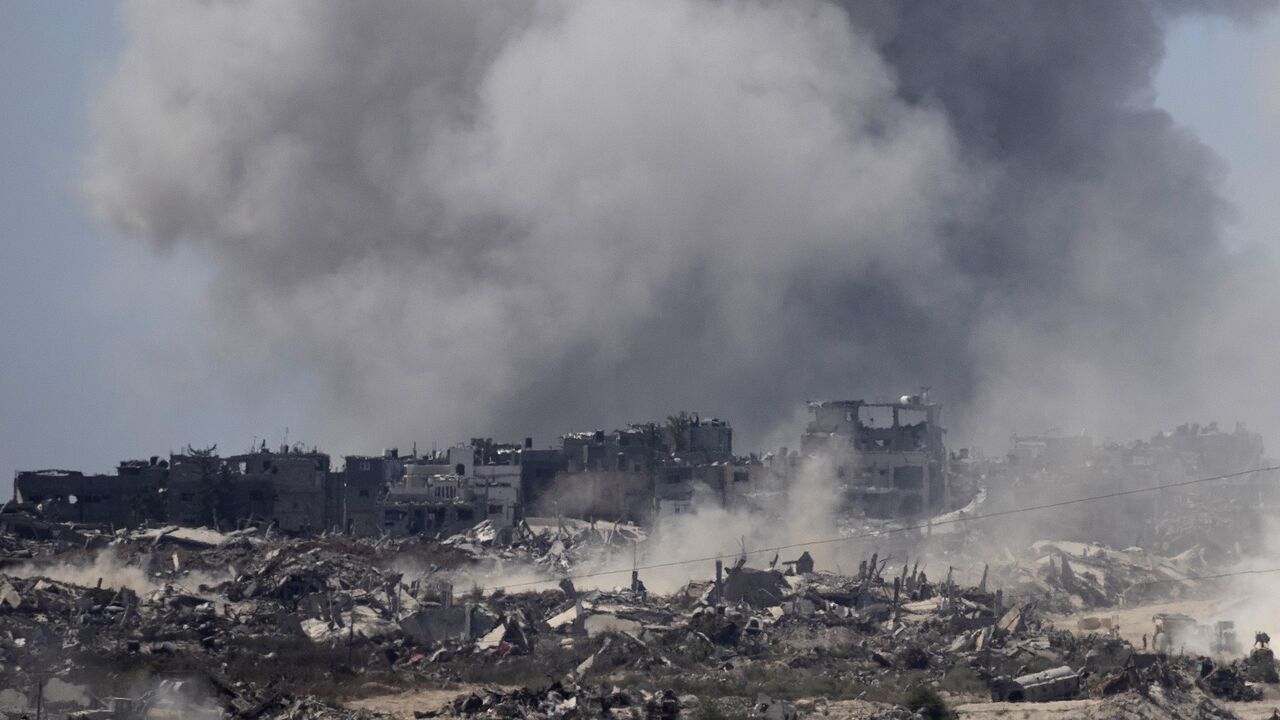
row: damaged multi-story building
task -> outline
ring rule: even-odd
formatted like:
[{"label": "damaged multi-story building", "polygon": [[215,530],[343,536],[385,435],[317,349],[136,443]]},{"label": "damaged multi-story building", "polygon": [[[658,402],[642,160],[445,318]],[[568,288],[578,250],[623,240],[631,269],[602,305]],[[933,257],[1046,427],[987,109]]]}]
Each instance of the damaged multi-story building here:
[{"label": "damaged multi-story building", "polygon": [[47,520],[99,525],[134,526],[163,514],[163,489],[167,483],[168,462],[152,456],[149,460],[126,461],[119,464],[116,475],[85,474],[79,471],[49,469],[16,473],[14,481],[14,503],[40,505]]},{"label": "damaged multi-story building", "polygon": [[649,521],[656,515],[689,512],[700,489],[710,501],[725,502],[728,483],[735,477],[747,478],[746,461],[733,456],[733,429],[726,420],[683,412],[669,417],[665,423],[635,423],[610,432],[599,430],[571,433],[562,437],[560,449],[543,452],[530,458],[536,465],[527,465],[523,485],[530,513]]},{"label": "damaged multi-story building", "polygon": [[872,402],[861,400],[809,402],[812,417],[801,439],[801,454],[830,465],[829,471],[836,476],[847,504],[860,509],[870,517],[885,518],[917,515],[946,507],[950,501],[950,480],[947,454],[943,441],[944,431],[940,423],[942,405],[930,401],[926,392],[915,395],[904,395],[895,402]]},{"label": "damaged multi-story building", "polygon": [[332,526],[334,507],[330,500],[336,496],[337,478],[331,478],[329,455],[313,450],[286,447],[275,453],[262,448],[255,452],[221,458],[208,451],[170,455],[166,499],[167,519],[177,524],[231,526],[243,521],[262,521],[288,533],[303,534],[321,531]]},{"label": "damaged multi-story building", "polygon": [[921,396],[909,396],[896,403],[830,401],[809,404],[814,416],[802,439],[801,452],[735,457],[733,427],[723,419],[682,412],[661,423],[635,423],[614,431],[597,430],[564,434],[556,447],[534,448],[532,437],[511,445],[483,438],[421,455],[389,449],[378,455],[346,455],[342,469],[333,470],[329,454],[297,445],[270,451],[264,443],[247,453],[221,457],[213,447],[120,463],[115,475],[87,475],[76,471],[48,470],[16,473],[14,501],[39,508],[49,519],[122,528],[150,521],[228,529],[253,524],[300,536],[332,530],[352,535],[433,535],[452,532],[487,520],[501,529],[527,516],[565,516],[648,522],[656,516],[688,513],[701,501],[730,505],[743,502],[764,486],[786,486],[804,456],[829,456],[849,502],[875,517],[912,515],[945,506],[948,499],[947,461],[939,419],[940,407]]},{"label": "damaged multi-story building", "polygon": [[263,446],[251,453],[222,457],[213,448],[184,450],[167,458],[121,462],[115,475],[90,475],[65,469],[16,472],[13,502],[35,508],[51,520],[120,528],[151,522],[229,529],[253,524],[271,527],[287,534],[304,535],[333,530],[354,535],[397,535],[449,532],[489,519],[499,526],[510,526],[520,517],[520,466],[501,468],[485,463],[480,447],[456,446],[443,452],[403,457],[393,448],[378,456],[346,456],[344,469],[333,472],[329,455],[313,449],[283,447],[274,452]]},{"label": "damaged multi-story building", "polygon": [[[404,461],[402,473],[387,486],[380,507],[382,527],[380,531],[390,535],[438,534],[469,527],[486,519],[499,528],[511,527],[520,515],[519,490],[519,468],[508,459],[519,446],[503,446],[501,454],[491,441],[474,440],[471,446],[460,445],[423,457],[414,456]],[[493,462],[500,453],[506,461],[501,464]]]},{"label": "damaged multi-story building", "polygon": [[351,455],[344,458],[344,469],[338,509],[339,517],[338,527],[347,535],[364,536],[381,534],[384,524],[382,504],[387,489],[394,480],[403,474],[404,463],[396,449],[389,449],[376,456]]},{"label": "damaged multi-story building", "polygon": [[[1108,442],[1096,443],[1086,434],[1063,435],[1054,431],[1032,436],[1015,436],[1004,464],[995,468],[986,483],[993,491],[988,506],[997,510],[1100,494],[1118,495],[1104,505],[1064,508],[1041,519],[1040,530],[1065,538],[1085,538],[1122,547],[1148,542],[1169,532],[1166,519],[1186,508],[1229,500],[1233,515],[1222,513],[1203,521],[1240,525],[1256,521],[1252,510],[1270,493],[1271,479],[1267,474],[1246,472],[1265,465],[1263,437],[1237,424],[1231,432],[1222,431],[1216,422],[1204,424],[1187,423],[1144,440],[1125,443]],[[1192,479],[1239,474],[1222,483],[1186,483]],[[1163,486],[1159,493],[1145,491]]]}]

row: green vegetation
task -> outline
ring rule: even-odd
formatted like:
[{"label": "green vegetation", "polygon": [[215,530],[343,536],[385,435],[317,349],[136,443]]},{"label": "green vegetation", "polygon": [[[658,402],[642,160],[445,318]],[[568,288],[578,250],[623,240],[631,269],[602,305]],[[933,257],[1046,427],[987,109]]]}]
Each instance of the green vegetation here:
[{"label": "green vegetation", "polygon": [[926,686],[915,686],[905,693],[900,704],[909,710],[920,713],[930,720],[949,720],[952,716],[951,712],[938,694],[932,689]]}]

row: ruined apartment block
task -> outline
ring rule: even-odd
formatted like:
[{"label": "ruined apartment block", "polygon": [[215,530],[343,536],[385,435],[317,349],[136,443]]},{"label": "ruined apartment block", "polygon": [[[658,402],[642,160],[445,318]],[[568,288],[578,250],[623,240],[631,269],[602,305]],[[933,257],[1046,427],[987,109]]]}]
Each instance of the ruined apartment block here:
[{"label": "ruined apartment block", "polygon": [[765,484],[786,486],[803,454],[830,453],[850,501],[874,516],[910,515],[943,506],[947,500],[946,459],[936,405],[914,395],[898,403],[832,402],[810,403],[815,417],[802,439],[802,453],[735,457],[732,426],[725,420],[682,412],[661,423],[637,423],[612,431],[597,430],[565,434],[554,448],[535,448],[531,437],[516,445],[483,438],[422,455],[389,449],[378,455],[348,455],[341,470],[332,471],[329,454],[296,446],[269,450],[264,444],[252,452],[224,457],[211,448],[119,463],[116,475],[85,475],[76,471],[48,470],[16,473],[14,501],[38,509],[51,520],[119,528],[153,522],[226,529],[259,525],[297,536],[333,531],[355,536],[440,535],[486,521],[505,529],[527,516],[562,516],[650,522],[658,516],[690,513],[698,502],[735,506]]},{"label": "ruined apartment block", "polygon": [[847,503],[864,511],[868,516],[880,518],[913,516],[948,506],[950,490],[948,458],[943,442],[943,429],[940,424],[941,404],[930,402],[926,394],[904,395],[896,402],[869,402],[862,400],[809,402],[809,409],[813,416],[802,437],[801,450],[803,455],[827,459],[839,481]]}]

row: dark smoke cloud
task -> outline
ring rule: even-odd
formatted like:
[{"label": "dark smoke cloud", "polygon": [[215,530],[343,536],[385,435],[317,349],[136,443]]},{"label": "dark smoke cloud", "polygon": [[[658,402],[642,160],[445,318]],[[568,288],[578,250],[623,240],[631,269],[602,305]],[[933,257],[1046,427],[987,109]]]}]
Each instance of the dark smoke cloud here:
[{"label": "dark smoke cloud", "polygon": [[[1209,151],[1153,105],[1151,78],[1161,60],[1165,27],[1178,14],[1219,7],[1192,3],[833,2],[749,0],[474,2],[406,3],[129,2],[123,9],[130,42],[96,104],[96,141],[86,164],[86,193],[96,214],[116,230],[162,248],[194,247],[217,271],[205,318],[209,345],[232,375],[268,386],[280,376],[306,375],[329,438],[347,448],[481,433],[515,436],[662,416],[683,406],[723,412],[757,440],[808,397],[887,394],[932,384],[971,434],[997,439],[1018,423],[1077,423],[1109,432],[1138,417],[1158,425],[1222,389],[1204,374],[1221,356],[1202,349],[1239,264],[1219,239],[1226,209],[1215,188],[1222,171]],[[1268,5],[1234,3],[1229,11],[1247,18]]]}]

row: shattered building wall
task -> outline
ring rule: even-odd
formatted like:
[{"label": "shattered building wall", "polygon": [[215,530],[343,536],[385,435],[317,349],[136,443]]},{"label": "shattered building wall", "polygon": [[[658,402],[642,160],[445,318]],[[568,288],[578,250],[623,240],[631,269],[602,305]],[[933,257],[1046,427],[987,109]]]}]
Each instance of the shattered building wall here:
[{"label": "shattered building wall", "polygon": [[330,463],[330,457],[325,453],[288,451],[277,453],[256,453],[231,457],[227,460],[234,467],[239,464],[239,475],[234,483],[237,502],[246,504],[242,491],[261,492],[263,500],[255,499],[250,506],[270,508],[263,515],[284,532],[305,533],[322,531],[328,525],[325,515],[326,499],[325,492]]},{"label": "shattered building wall", "polygon": [[713,466],[722,474],[718,483],[708,483],[713,487],[718,484],[720,488],[720,501],[726,507],[757,507],[762,501],[772,505],[772,499],[767,499],[760,494],[775,494],[788,486],[798,471],[796,464],[799,458],[798,454],[792,453],[787,455],[770,455],[762,459],[752,458]]},{"label": "shattered building wall", "polygon": [[149,474],[111,475],[86,475],[77,471],[53,470],[16,472],[14,484],[14,500],[19,503],[35,503],[41,507],[45,518],[55,521],[96,524],[119,528],[135,525],[148,518],[146,512],[158,510],[159,487],[155,477]]},{"label": "shattered building wall", "polygon": [[478,478],[453,475],[406,475],[391,486],[378,504],[381,522],[379,531],[394,536],[448,534],[464,530],[487,519],[497,528],[511,527],[517,518],[519,502],[519,485],[489,482]]},{"label": "shattered building wall", "polygon": [[381,532],[393,536],[400,537],[424,534],[428,535],[445,534],[465,529],[484,519],[482,502],[459,502],[447,503],[425,500],[398,499],[390,497],[379,506],[382,519]]},{"label": "shattered building wall", "polygon": [[655,511],[659,516],[677,514],[684,514],[693,512],[696,487],[700,479],[695,476],[696,467],[685,465],[661,466],[656,473],[654,488],[654,497]]},{"label": "shattered building wall", "polygon": [[599,430],[562,435],[560,452],[546,451],[529,459],[537,463],[521,475],[525,502],[531,515],[557,513],[596,518],[623,518],[640,523],[650,520],[655,512],[684,513],[692,509],[696,486],[705,485],[710,491],[707,496],[724,501],[725,466],[733,461],[733,431],[728,421],[683,412],[668,418],[667,424],[635,423],[611,432]]},{"label": "shattered building wall", "polygon": [[801,453],[808,456],[824,455],[830,459],[847,502],[874,517],[893,517],[908,516],[945,507],[949,501],[948,457],[943,442],[943,430],[940,424],[941,405],[918,395],[908,395],[895,402],[868,402],[863,400],[810,402],[808,407],[813,416],[801,439]]},{"label": "shattered building wall", "polygon": [[550,486],[539,496],[529,503],[526,514],[532,516],[562,515],[583,518],[623,519],[635,522],[645,522],[652,517],[655,493],[653,473],[618,470],[568,470],[556,473]]},{"label": "shattered building wall", "polygon": [[167,491],[168,516],[171,522],[189,526],[205,525],[227,527],[251,520],[271,522],[286,533],[308,533],[322,530],[331,524],[325,509],[331,505],[326,495],[330,462],[328,454],[316,452],[300,452],[282,448],[280,452],[262,451],[224,458],[208,453],[171,454],[169,487]]},{"label": "shattered building wall", "polygon": [[665,452],[666,446],[655,426],[631,426],[625,429],[608,432],[601,430],[566,434],[561,440],[569,471],[647,472],[653,467],[659,456]]},{"label": "shattered building wall", "polygon": [[1216,421],[1203,426],[1198,423],[1189,423],[1177,426],[1174,431],[1157,434],[1151,441],[1151,446],[1168,449],[1178,454],[1184,462],[1191,464],[1202,474],[1227,474],[1263,465],[1264,443],[1261,434],[1250,432],[1239,422],[1231,433],[1220,430]]},{"label": "shattered building wall", "polygon": [[404,459],[404,473],[410,475],[428,476],[437,475],[454,475],[469,477],[472,473],[472,468],[475,463],[476,450],[473,446],[461,445],[456,445],[442,451],[434,452],[424,456]]},{"label": "shattered building wall", "polygon": [[559,448],[539,449],[528,448],[522,451],[520,461],[520,480],[521,496],[526,506],[536,504],[538,500],[550,492],[557,474],[568,470],[568,460],[563,450]]},{"label": "shattered building wall", "polygon": [[380,456],[349,456],[345,457],[341,495],[341,513],[338,524],[345,533],[358,536],[374,535],[381,532],[382,525],[381,500],[391,482],[404,473],[404,463],[394,454],[387,452]]},{"label": "shattered building wall", "polygon": [[[1146,440],[1093,444],[1087,436],[1014,436],[1007,464],[990,466],[988,506],[993,510],[1055,502],[1091,495],[1118,493],[1179,484],[1188,480],[1240,472],[1265,465],[1262,437],[1239,426],[1229,433],[1220,430],[1215,422],[1203,426],[1190,422]],[[1174,555],[1187,547],[1178,538],[1194,537],[1206,552],[1225,554],[1236,532],[1218,532],[1224,526],[1243,530],[1259,523],[1257,510],[1272,493],[1269,475],[1261,473],[1218,482],[1190,485],[1111,498],[1107,503],[1063,507],[1039,517],[1036,525],[1039,536],[1102,542],[1115,547],[1149,546]],[[1211,508],[1214,513],[1198,513],[1193,508]],[[1191,525],[1202,524],[1202,531],[1190,532]],[[1196,524],[1183,521],[1189,517],[1200,517]]]},{"label": "shattered building wall", "polygon": [[170,470],[168,486],[166,490],[166,516],[168,521],[185,526],[213,525],[219,516],[230,518],[234,516],[233,503],[230,498],[231,493],[229,471],[223,464],[221,458],[210,451],[171,454],[169,460]]},{"label": "shattered building wall", "polygon": [[672,457],[677,457],[684,461],[695,464],[729,461],[733,458],[733,431],[729,422],[716,418],[702,418],[699,414],[682,412],[670,419],[662,434],[666,446],[662,449]]}]

